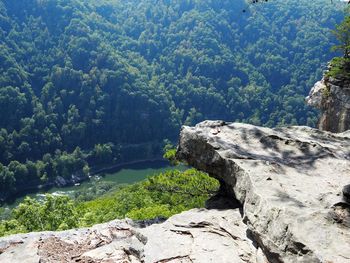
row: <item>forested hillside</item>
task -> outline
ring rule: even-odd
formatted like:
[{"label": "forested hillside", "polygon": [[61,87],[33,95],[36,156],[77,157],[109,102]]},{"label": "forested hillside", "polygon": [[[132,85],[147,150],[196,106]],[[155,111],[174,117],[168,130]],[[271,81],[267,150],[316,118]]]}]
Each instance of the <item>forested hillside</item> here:
[{"label": "forested hillside", "polygon": [[161,218],[166,218],[183,211],[198,207],[203,207],[207,199],[217,192],[219,185],[218,181],[210,177],[206,174],[193,169],[189,169],[183,172],[177,170],[165,172],[148,178],[141,182],[126,186],[119,187],[111,191],[104,195],[89,201],[84,200],[83,196],[79,195],[79,198],[72,199],[67,196],[57,196],[47,195],[44,200],[38,201],[28,197],[10,213],[0,213],[0,236],[18,233],[22,233],[34,231],[55,230],[62,230],[79,227],[84,227],[113,220],[117,218],[121,219],[126,217],[138,220]]},{"label": "forested hillside", "polygon": [[328,1],[287,0],[255,4],[249,8],[240,0],[133,0],[127,1],[89,0],[2,0],[0,4],[0,194],[1,199],[25,186],[50,182],[59,176],[68,178],[74,173],[88,174],[90,165],[104,165],[118,161],[124,145],[147,145],[136,151],[139,158],[152,155],[159,150],[164,139],[175,140],[181,124],[192,124],[204,119],[222,119],[247,122],[259,125],[300,124],[315,125],[317,115],[304,104],[304,97],[314,82],[321,77],[322,70],[333,55],[329,48],[335,43],[330,32],[342,18],[342,13]]}]

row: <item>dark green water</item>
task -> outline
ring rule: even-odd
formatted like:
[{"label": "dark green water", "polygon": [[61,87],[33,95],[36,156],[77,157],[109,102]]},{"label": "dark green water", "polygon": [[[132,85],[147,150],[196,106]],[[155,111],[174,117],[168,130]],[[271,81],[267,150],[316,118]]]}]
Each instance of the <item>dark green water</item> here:
[{"label": "dark green water", "polygon": [[27,196],[38,199],[42,199],[47,192],[54,195],[66,195],[74,197],[80,192],[86,192],[94,187],[108,184],[114,186],[135,183],[143,180],[150,176],[163,172],[175,169],[184,170],[187,168],[182,165],[174,167],[175,166],[170,166],[168,162],[164,161],[146,161],[125,165],[119,166],[115,168],[110,169],[104,173],[91,177],[89,181],[85,181],[78,185],[58,188],[54,187],[47,190],[39,190],[33,193],[28,194],[17,198],[12,202],[4,205],[3,208],[14,208]]}]

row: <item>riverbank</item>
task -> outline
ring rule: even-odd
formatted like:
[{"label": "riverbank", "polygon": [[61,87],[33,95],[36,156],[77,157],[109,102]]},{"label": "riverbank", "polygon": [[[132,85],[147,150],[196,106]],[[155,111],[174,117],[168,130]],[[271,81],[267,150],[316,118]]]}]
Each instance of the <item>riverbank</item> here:
[{"label": "riverbank", "polygon": [[156,157],[157,158],[143,159],[130,161],[126,162],[122,162],[105,167],[92,167],[90,174],[85,176],[84,174],[79,172],[72,174],[70,178],[63,178],[61,177],[57,178],[53,181],[48,182],[45,184],[41,184],[37,185],[33,182],[34,183],[28,183],[16,192],[10,196],[5,199],[0,200],[0,207],[13,204],[17,199],[25,196],[30,194],[34,194],[38,192],[44,192],[49,191],[54,188],[62,189],[89,181],[92,176],[94,176],[111,173],[116,173],[122,169],[133,168],[137,167],[138,169],[155,168],[164,167],[169,166],[169,162],[162,158]]}]

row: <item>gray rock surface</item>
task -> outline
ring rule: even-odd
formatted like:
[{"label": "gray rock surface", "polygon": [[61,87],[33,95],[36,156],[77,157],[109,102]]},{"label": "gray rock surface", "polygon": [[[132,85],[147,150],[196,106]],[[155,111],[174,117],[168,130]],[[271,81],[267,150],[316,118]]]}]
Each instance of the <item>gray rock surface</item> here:
[{"label": "gray rock surface", "polygon": [[149,238],[145,246],[144,258],[145,262],[167,262],[170,258],[177,262],[220,262],[224,263],[235,262],[267,262],[261,251],[258,250],[247,236],[247,229],[238,210],[194,210],[173,216],[167,221],[160,225],[153,225],[140,232]]},{"label": "gray rock surface", "polygon": [[175,263],[196,262],[218,262],[222,263],[229,262],[239,262],[263,263],[268,262],[262,252],[247,235],[247,228],[243,221],[238,209],[215,210],[195,209],[174,216],[163,223],[150,225],[141,229],[130,220],[114,221],[89,228],[58,232],[48,232],[24,234],[7,237],[0,239],[0,262],[40,263],[53,262],[136,262],[154,263],[169,262]]},{"label": "gray rock surface", "polygon": [[244,220],[257,243],[262,247],[270,262],[327,262],[346,263],[350,262],[350,205],[343,200],[342,188],[350,183],[350,132],[334,134],[306,127],[290,127],[275,129],[271,129],[236,123],[230,125],[220,121],[205,121],[193,127],[183,127],[181,133],[177,156],[191,165],[199,169],[207,172],[212,176],[220,180],[223,188],[243,205]]},{"label": "gray rock surface", "polygon": [[[350,262],[350,207],[349,200],[350,168],[350,131],[337,134],[329,133],[306,127],[291,127],[272,129],[237,123],[230,124],[220,121],[205,121],[194,127],[182,127],[177,155],[191,165],[207,172],[221,182],[221,196],[229,196],[230,200],[223,202],[218,198],[212,198],[208,207],[221,209],[195,209],[176,215],[161,223],[135,222],[128,220],[117,220],[87,228],[58,232],[46,232],[15,235],[0,239],[0,262],[42,263],[51,262],[137,262],[154,263],[207,262],[234,263],[299,262],[346,263]],[[227,209],[238,204],[238,208]]]},{"label": "gray rock surface", "polygon": [[343,132],[350,129],[350,79],[345,76],[340,75],[336,78],[330,77],[325,76],[322,80],[317,82],[311,90],[309,95],[306,99],[306,101],[310,106],[315,107],[321,110],[322,114],[319,120],[319,129],[327,131],[336,132]]}]

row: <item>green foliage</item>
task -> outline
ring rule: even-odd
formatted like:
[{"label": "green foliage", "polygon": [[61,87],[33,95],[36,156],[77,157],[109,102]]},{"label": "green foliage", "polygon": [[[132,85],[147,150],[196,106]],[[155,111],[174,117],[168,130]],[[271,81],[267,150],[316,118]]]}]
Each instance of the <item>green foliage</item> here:
[{"label": "green foliage", "polygon": [[77,190],[74,191],[74,198],[77,202],[81,202],[90,201],[95,199],[111,191],[115,191],[120,188],[118,184],[114,182],[98,181],[94,181],[94,178],[91,179],[93,181],[93,185],[87,189]]},{"label": "green foliage", "polygon": [[19,233],[25,233],[29,231],[15,219],[10,219],[12,220],[1,221],[0,224],[0,236],[9,235]]},{"label": "green foliage", "polygon": [[329,69],[326,73],[326,77],[341,78],[346,78],[350,79],[350,58],[338,57],[334,57],[336,58],[333,58],[330,64]]},{"label": "green foliage", "polygon": [[[175,141],[181,124],[191,125],[206,119],[223,119],[269,126],[289,124],[316,125],[317,114],[305,105],[304,98],[315,81],[321,77],[322,70],[321,66],[331,59],[329,49],[335,42],[329,30],[344,17],[342,12],[329,2],[301,0],[271,1],[267,3],[253,5],[243,13],[247,6],[244,0],[227,1],[171,0],[167,1],[147,0],[116,1],[102,0],[81,1],[75,0],[6,0],[1,2],[0,15],[0,161],[0,200],[4,199],[27,187],[54,182],[59,175],[67,179],[74,174],[88,174],[88,167],[101,166],[126,158],[127,153],[134,158],[145,158],[161,153],[161,142],[166,138]],[[339,26],[339,32],[346,32]]]},{"label": "green foliage", "polygon": [[[339,50],[343,52],[343,57],[337,57],[333,58],[330,64],[329,69],[326,73],[326,77],[341,78],[346,78],[350,79],[350,17],[348,14],[341,23],[337,25],[335,30],[332,31],[340,44],[332,46],[332,50],[336,51]],[[349,13],[349,8],[346,12]]]},{"label": "green foliage", "polygon": [[[89,226],[98,223],[106,222],[118,218],[123,218],[127,217],[138,220],[149,219],[160,217],[167,218],[174,214],[196,207],[203,207],[206,200],[217,191],[219,187],[219,182],[205,174],[194,169],[190,169],[183,172],[176,170],[166,172],[150,177],[142,182],[120,188],[109,192],[103,196],[94,200],[86,201],[79,199],[73,200],[66,196],[57,196],[47,195],[43,202],[40,202],[28,197],[12,211],[11,217],[0,222],[0,236],[16,233],[47,230],[63,230],[76,227]],[[104,188],[112,189],[105,185]]]},{"label": "green foliage", "polygon": [[78,213],[73,201],[68,196],[57,196],[47,195],[45,199],[42,203],[33,199],[28,197],[12,211],[11,219],[7,220],[2,220],[0,224],[0,236],[16,233],[22,233],[34,231],[53,230],[64,230],[77,227],[79,222]]},{"label": "green foliage", "polygon": [[190,169],[182,172],[176,170],[170,171],[153,176],[142,182],[133,185],[127,186],[117,191],[92,201],[81,204],[80,209],[84,211],[83,221],[83,225],[90,225],[96,223],[103,222],[117,218],[129,217],[133,219],[148,219],[158,217],[168,217],[179,212],[196,207],[202,207],[207,199],[218,190],[218,182],[207,175],[194,169]]},{"label": "green foliage", "polygon": [[102,164],[107,163],[111,163],[113,158],[113,153],[112,148],[113,150],[113,145],[109,144],[96,144],[94,148],[93,155],[97,163]]},{"label": "green foliage", "polygon": [[336,26],[336,29],[332,31],[335,36],[340,43],[339,45],[336,45],[331,48],[334,50],[341,50],[343,53],[344,58],[346,59],[350,57],[350,16],[348,16],[344,18],[344,19],[340,24]]},{"label": "green foliage", "polygon": [[86,155],[82,153],[78,146],[72,153],[62,152],[57,150],[54,155],[46,154],[43,156],[42,160],[38,160],[34,162],[28,160],[23,163],[16,161],[11,161],[7,166],[3,166],[0,162],[0,199],[5,199],[10,193],[16,192],[17,188],[25,188],[39,184],[43,184],[49,181],[54,181],[56,177],[60,176],[69,180],[73,174],[81,176],[87,176],[90,169],[86,159]]},{"label": "green foliage", "polygon": [[172,149],[165,150],[167,151],[163,154],[163,158],[169,160],[169,162],[173,165],[178,165],[179,163],[180,162],[176,160],[176,150],[177,152],[176,148],[172,148]]},{"label": "green foliage", "polygon": [[179,164],[180,163],[176,158],[176,151],[177,151],[175,147],[168,141],[166,141],[166,143],[163,149],[163,158],[166,159],[170,162],[170,164],[175,166]]},{"label": "green foliage", "polygon": [[216,192],[218,186],[218,182],[210,177],[206,174],[198,171],[194,169],[189,169],[184,172],[176,171],[167,172],[159,175],[155,177],[151,177],[144,183],[147,189],[160,194],[163,195],[163,192],[167,193],[190,197],[202,196],[206,196],[212,194]]}]

